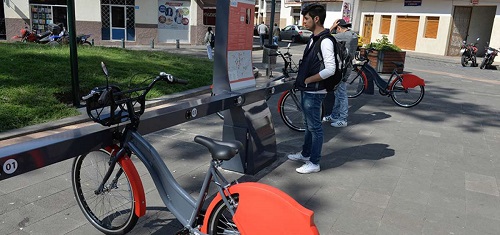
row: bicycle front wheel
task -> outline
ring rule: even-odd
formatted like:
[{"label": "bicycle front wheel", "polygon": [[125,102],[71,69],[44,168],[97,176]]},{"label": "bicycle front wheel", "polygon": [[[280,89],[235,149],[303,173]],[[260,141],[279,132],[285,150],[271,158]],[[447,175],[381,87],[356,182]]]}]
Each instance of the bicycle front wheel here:
[{"label": "bicycle front wheel", "polygon": [[98,192],[98,188],[109,168],[110,153],[104,150],[93,151],[75,158],[72,168],[72,184],[76,199],[80,208],[89,222],[97,229],[106,234],[123,234],[128,232],[136,225],[138,218],[134,213],[135,209],[134,198],[128,176],[117,162],[109,180],[104,185],[102,192]]},{"label": "bicycle front wheel", "polygon": [[[236,225],[233,220],[233,216],[229,210],[226,204],[221,200],[215,207],[211,216],[210,217],[208,227],[209,230],[208,235],[221,235],[228,234],[233,235],[240,234]],[[238,197],[233,195],[234,200],[238,203]]]},{"label": "bicycle front wheel", "polygon": [[409,88],[405,89],[402,85],[402,79],[398,79],[391,85],[390,90],[390,95],[393,101],[399,106],[407,108],[413,107],[421,102],[423,98],[425,93],[425,89],[423,85],[418,85],[412,88]]},{"label": "bicycle front wheel", "polygon": [[301,104],[301,99],[300,95],[295,95],[297,94],[293,92],[287,91],[286,92],[279,101],[279,108],[280,116],[284,123],[291,129],[295,131],[304,132],[305,130],[305,122],[302,111]]},{"label": "bicycle front wheel", "polygon": [[350,98],[355,98],[361,95],[363,92],[367,83],[367,79],[366,76],[362,70],[356,68],[356,69],[352,70],[352,71],[346,82],[346,91],[349,99]]}]

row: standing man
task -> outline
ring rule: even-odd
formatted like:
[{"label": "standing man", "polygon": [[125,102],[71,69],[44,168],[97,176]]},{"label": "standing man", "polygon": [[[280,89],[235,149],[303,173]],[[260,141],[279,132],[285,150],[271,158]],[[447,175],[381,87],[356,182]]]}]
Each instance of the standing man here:
[{"label": "standing man", "polygon": [[210,25],[207,29],[207,31],[204,38],[204,43],[206,44],[207,50],[208,59],[211,60],[213,60],[213,46],[211,42],[212,38],[212,36],[216,36],[214,34],[211,26]]},{"label": "standing man", "polygon": [[266,35],[268,31],[268,28],[264,23],[263,21],[258,27],[257,30],[260,37],[260,46],[262,47],[264,46],[265,36]]},{"label": "standing man", "polygon": [[[297,74],[295,86],[301,93],[301,104],[306,126],[302,151],[295,154],[288,155],[288,159],[296,161],[303,161],[305,164],[295,170],[299,173],[304,174],[312,173],[320,171],[320,162],[323,140],[323,133],[321,117],[321,110],[322,102],[327,92],[322,81],[335,73],[335,65],[333,41],[327,37],[331,37],[330,30],[323,27],[326,16],[326,11],[323,5],[315,4],[311,4],[304,7],[302,11],[304,27],[313,32],[313,35],[309,41],[305,49],[301,65]],[[320,49],[323,56],[324,69],[321,69],[322,64],[318,55]],[[324,35],[328,36],[322,40],[319,39]]]},{"label": "standing man", "polygon": [[[352,61],[349,61],[346,73],[334,92],[335,100],[331,115],[323,117],[323,122],[331,122],[332,127],[347,127],[348,107],[348,98],[346,88],[346,82],[351,73],[352,69]],[[342,19],[337,19],[329,30],[333,33],[336,40],[345,42],[349,53],[352,59],[354,58],[357,47],[358,35],[354,32],[350,30],[351,24],[346,22]]]},{"label": "standing man", "polygon": [[280,34],[280,29],[277,24],[278,23],[275,23],[273,29],[273,44],[277,46],[278,44],[278,42]]}]

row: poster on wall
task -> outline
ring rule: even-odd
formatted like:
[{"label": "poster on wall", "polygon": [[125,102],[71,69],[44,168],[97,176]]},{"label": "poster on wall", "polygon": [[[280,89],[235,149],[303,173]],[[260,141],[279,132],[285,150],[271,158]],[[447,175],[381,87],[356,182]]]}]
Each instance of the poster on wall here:
[{"label": "poster on wall", "polygon": [[255,2],[250,0],[230,0],[228,30],[229,34],[228,37],[232,40],[228,40],[227,49],[227,64],[229,81],[232,90],[236,90],[249,87],[255,87],[255,80],[253,76],[252,65],[253,32],[255,4]]},{"label": "poster on wall", "polygon": [[349,23],[351,22],[352,14],[352,4],[348,2],[344,2],[343,4],[342,11],[342,19]]},{"label": "poster on wall", "polygon": [[178,40],[185,43],[189,42],[190,16],[190,1],[169,1],[159,0],[158,15],[158,37],[160,42],[174,42]]}]

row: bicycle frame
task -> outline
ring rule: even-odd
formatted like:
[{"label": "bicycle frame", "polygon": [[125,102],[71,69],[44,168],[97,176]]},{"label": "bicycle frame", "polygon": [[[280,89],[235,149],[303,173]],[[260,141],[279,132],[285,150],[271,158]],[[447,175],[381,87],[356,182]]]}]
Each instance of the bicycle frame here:
[{"label": "bicycle frame", "polygon": [[[94,116],[91,109],[88,113],[93,120],[104,125],[122,123],[123,117],[127,117],[130,121],[125,128],[114,133],[113,138],[120,142],[120,146],[113,145],[105,148],[110,155],[107,170],[97,189],[92,188],[93,192],[88,194],[97,195],[106,194],[119,187],[118,182],[124,172],[127,177],[132,193],[133,204],[135,208],[130,218],[134,218],[135,222],[130,222],[131,226],[125,226],[123,231],[127,232],[134,226],[138,217],[145,215],[146,203],[143,185],[137,170],[129,157],[133,154],[137,156],[145,166],[151,176],[161,198],[165,205],[184,227],[183,232],[188,231],[193,234],[213,233],[212,229],[218,229],[219,218],[225,218],[222,212],[230,213],[237,227],[229,226],[240,234],[293,234],[315,235],[319,233],[314,223],[313,212],[303,207],[287,194],[276,188],[259,183],[250,182],[244,183],[233,182],[229,183],[217,168],[221,166],[222,162],[236,156],[242,145],[238,142],[216,142],[205,137],[196,137],[195,141],[208,148],[213,155],[207,172],[204,179],[197,199],[193,198],[175,179],[160,155],[148,141],[137,131],[140,121],[140,116],[144,111],[144,97],[157,81],[167,79],[172,83],[182,81],[166,74],[161,74],[147,87],[121,92],[116,87],[116,91],[106,88],[105,92],[96,91],[92,91],[85,99],[89,102],[94,102],[96,98],[108,97],[106,106],[121,107],[118,116],[108,115],[104,117],[99,115]],[[216,186],[218,192],[215,197],[209,204],[206,212],[203,216],[202,211],[212,180]],[[86,203],[82,204],[80,196],[84,193],[74,188],[77,199],[84,213],[88,213]],[[135,98],[121,98],[122,94],[134,92],[144,90],[142,94]],[[78,174],[72,177],[73,183],[80,180],[79,173],[81,162],[78,157],[75,161]],[[117,163],[121,166],[116,174],[111,178]],[[95,227],[94,221],[100,219],[87,217]],[[139,110],[135,109],[134,101],[140,105]],[[103,232],[109,228],[96,227]],[[204,216],[204,223],[200,224],[200,218]],[[92,105],[100,110],[103,107]],[[115,113],[116,108],[111,110],[111,114]],[[124,110],[122,104],[127,105]]]},{"label": "bicycle frame", "polygon": [[[313,220],[313,212],[303,207],[287,194],[273,187],[260,183],[250,182],[230,184],[217,169],[216,159],[212,161],[203,182],[197,201],[179,185],[158,153],[139,133],[132,129],[126,129],[122,149],[117,146],[107,147],[119,152],[111,160],[119,161],[123,169],[128,175],[134,195],[139,195],[135,199],[136,208],[134,212],[139,218],[145,214],[146,202],[142,182],[133,163],[127,155],[128,150],[137,156],[146,167],[165,205],[189,232],[208,233],[208,222],[216,205],[221,202],[226,204],[234,216],[234,220],[241,234],[263,234],[267,232],[274,234],[297,232],[297,234],[319,234]],[[218,193],[209,205],[201,229],[198,225],[198,218],[208,193],[209,185],[213,180],[218,189]],[[231,195],[239,195],[238,207],[237,211],[231,204],[228,199]],[[114,170],[110,166],[109,173]],[[104,185],[108,178],[100,184]],[[262,215],[264,208],[266,213]]]},{"label": "bicycle frame", "polygon": [[390,88],[394,82],[398,80],[402,80],[402,84],[404,88],[411,88],[415,87],[419,85],[425,86],[424,80],[415,75],[411,74],[404,74],[400,75],[395,68],[392,72],[391,75],[387,81],[381,78],[381,77],[372,66],[366,62],[361,67],[362,72],[366,74],[362,79],[368,79],[364,89],[373,87],[373,82],[380,89],[384,91],[389,95],[391,91]]}]

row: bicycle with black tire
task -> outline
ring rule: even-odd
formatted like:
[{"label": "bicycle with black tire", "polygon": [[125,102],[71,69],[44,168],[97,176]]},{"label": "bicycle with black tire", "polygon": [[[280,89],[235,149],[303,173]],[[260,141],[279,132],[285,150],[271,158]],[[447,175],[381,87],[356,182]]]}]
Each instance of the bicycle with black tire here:
[{"label": "bicycle with black tire", "polygon": [[[286,126],[295,131],[301,132],[305,132],[305,124],[302,112],[301,103],[301,98],[296,89],[292,89],[283,92],[280,97],[278,101],[277,109],[280,116]],[[290,75],[298,72],[298,65],[294,62],[292,58],[292,54],[289,52],[291,43],[286,46],[287,51],[283,53],[277,49],[276,53],[269,54],[269,56],[279,56],[284,62],[284,66],[282,69],[282,75],[272,79],[268,83],[268,85],[274,82],[282,80],[283,81],[287,81],[295,79]],[[217,112],[218,116],[223,119],[224,117],[222,112]],[[322,107],[322,115],[324,112],[324,107]],[[269,96],[265,99],[267,100],[271,97]]]},{"label": "bicycle with black tire", "polygon": [[381,78],[374,68],[369,63],[368,54],[374,50],[372,49],[366,49],[363,56],[356,54],[356,61],[353,65],[353,70],[346,82],[346,87],[348,98],[355,98],[359,96],[368,89],[370,81],[371,82],[375,83],[379,90],[379,94],[390,97],[396,105],[407,108],[414,107],[422,101],[425,93],[425,83],[423,79],[413,74],[407,73],[398,73],[398,69],[403,67],[404,63],[392,62],[395,66],[395,67],[387,81]]},{"label": "bicycle with black tire", "polygon": [[[220,141],[202,136],[196,136],[193,141],[206,147],[211,154],[211,160],[197,198],[193,197],[177,182],[157,151],[138,131],[141,116],[145,110],[145,96],[157,82],[164,81],[170,84],[185,84],[185,81],[162,72],[148,86],[123,91],[117,86],[110,85],[94,88],[88,95],[84,96],[89,117],[94,121],[105,126],[114,126],[113,140],[115,144],[76,157],[72,166],[72,185],[77,203],[88,221],[100,231],[106,234],[123,234],[132,230],[139,218],[146,213],[146,197],[140,176],[131,159],[132,155],[138,157],[145,166],[151,176],[161,198],[168,209],[184,227],[178,234],[309,234],[314,235],[319,234],[313,220],[313,212],[303,207],[287,194],[271,186],[255,182],[229,182],[218,169],[222,163],[236,156],[243,147],[239,141]],[[211,201],[207,201],[210,185],[214,185],[217,193]],[[107,76],[106,66],[102,64],[103,70]],[[126,123],[122,129],[118,126],[122,123]]]}]

